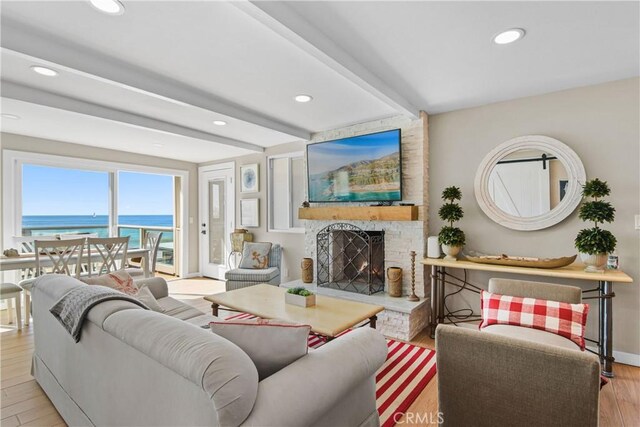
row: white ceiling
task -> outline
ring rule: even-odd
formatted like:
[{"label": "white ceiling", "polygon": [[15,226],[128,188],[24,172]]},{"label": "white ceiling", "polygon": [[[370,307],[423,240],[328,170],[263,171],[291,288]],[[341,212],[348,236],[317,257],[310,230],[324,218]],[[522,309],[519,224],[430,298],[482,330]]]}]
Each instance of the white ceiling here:
[{"label": "white ceiling", "polygon": [[[632,77],[640,74],[640,2],[595,1],[591,2],[560,1],[392,2],[336,2],[293,2],[288,4],[300,14],[318,23],[322,29],[363,64],[377,71],[384,80],[396,82],[398,88],[414,105],[432,114],[544,93]],[[500,46],[492,43],[493,36],[499,32],[513,27],[526,29],[525,38],[513,44]]]},{"label": "white ceiling", "polygon": [[[8,111],[21,117],[21,120],[2,119],[3,132],[25,135],[135,153],[181,160],[197,163],[203,162],[202,152],[212,159],[240,156],[251,152],[243,149],[213,143],[199,139],[185,137],[93,117],[10,99],[2,99],[2,111]],[[162,147],[154,146],[159,143]]]},{"label": "white ceiling", "polygon": [[[1,119],[3,131],[197,162],[203,162],[251,153],[278,144],[309,138],[310,133],[399,114],[414,115],[420,110],[435,113],[640,75],[640,35],[639,2],[312,2],[122,1],[127,10],[122,16],[108,16],[97,11],[85,0],[71,1],[1,1],[2,26],[2,112],[22,116],[21,120]],[[527,30],[526,38],[512,45],[498,46],[490,41],[495,32],[516,26]],[[47,64],[61,72],[56,78],[46,78],[28,70],[32,64]],[[315,100],[304,105],[293,101],[294,94],[312,94]],[[225,127],[211,124],[217,118],[229,122]]]}]

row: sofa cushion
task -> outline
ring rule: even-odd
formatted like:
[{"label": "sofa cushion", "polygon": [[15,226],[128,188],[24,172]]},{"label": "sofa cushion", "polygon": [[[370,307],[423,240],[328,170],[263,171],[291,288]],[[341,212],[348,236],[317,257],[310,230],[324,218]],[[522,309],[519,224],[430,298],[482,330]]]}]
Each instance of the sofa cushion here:
[{"label": "sofa cushion", "polygon": [[256,366],[261,381],[307,354],[308,350],[308,336],[311,329],[310,325],[301,325],[278,320],[256,319],[258,320],[238,320],[211,322],[210,327],[212,332],[229,340],[246,352]]},{"label": "sofa cushion", "polygon": [[571,350],[580,351],[580,347],[574,342],[568,339],[552,333],[540,330],[518,326],[506,325],[499,325],[497,324],[484,327],[480,331],[517,339],[560,347]]},{"label": "sofa cushion", "polygon": [[242,269],[264,269],[269,267],[269,253],[273,244],[267,242],[245,242],[243,246],[242,257],[239,266]]},{"label": "sofa cushion", "polygon": [[204,329],[210,329],[209,324],[212,322],[219,322],[223,320],[219,318],[210,314],[202,314],[199,316],[193,317],[184,321],[190,324],[200,327]]},{"label": "sofa cushion", "polygon": [[271,268],[259,269],[246,269],[242,268],[234,269],[230,270],[225,273],[225,279],[233,281],[247,281],[264,282],[268,282],[280,274],[279,269],[275,267],[269,267]]},{"label": "sofa cushion", "polygon": [[186,320],[203,315],[203,312],[189,305],[175,299],[171,297],[165,297],[157,300],[158,303],[162,308],[164,310],[163,314],[182,320]]},{"label": "sofa cushion", "polygon": [[585,350],[585,341],[584,337],[586,321],[589,308],[588,304],[574,304],[531,298],[525,298],[507,295],[494,294],[481,290],[481,309],[482,321],[478,327],[482,328],[497,324],[527,327],[553,333],[571,340]]}]

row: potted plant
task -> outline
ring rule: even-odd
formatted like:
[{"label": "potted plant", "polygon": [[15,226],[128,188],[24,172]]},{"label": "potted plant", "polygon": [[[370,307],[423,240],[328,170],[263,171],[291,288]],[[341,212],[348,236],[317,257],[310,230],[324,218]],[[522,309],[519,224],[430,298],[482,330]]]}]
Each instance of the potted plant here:
[{"label": "potted plant", "polygon": [[438,242],[441,244],[443,252],[446,254],[445,259],[452,260],[456,260],[456,257],[465,243],[465,235],[463,231],[452,224],[462,219],[464,213],[462,209],[455,201],[460,200],[462,196],[461,191],[458,187],[452,186],[444,189],[442,193],[442,199],[447,202],[440,208],[438,213],[440,218],[444,221],[449,222],[449,225],[442,228],[438,236]]},{"label": "potted plant", "polygon": [[315,294],[311,292],[303,287],[295,287],[287,290],[287,292],[285,295],[285,303],[294,305],[304,307],[314,306],[316,302]]},{"label": "potted plant", "polygon": [[598,224],[614,222],[615,214],[615,208],[608,202],[600,199],[610,194],[610,189],[607,183],[596,178],[585,183],[582,193],[583,197],[593,199],[583,203],[579,211],[579,218],[584,221],[592,221],[594,224],[594,228],[584,229],[579,232],[575,240],[575,246],[579,251],[581,260],[586,266],[585,271],[590,272],[595,272],[602,271],[607,261],[608,254],[612,252],[615,248],[617,243],[616,239],[610,231],[600,228]]}]

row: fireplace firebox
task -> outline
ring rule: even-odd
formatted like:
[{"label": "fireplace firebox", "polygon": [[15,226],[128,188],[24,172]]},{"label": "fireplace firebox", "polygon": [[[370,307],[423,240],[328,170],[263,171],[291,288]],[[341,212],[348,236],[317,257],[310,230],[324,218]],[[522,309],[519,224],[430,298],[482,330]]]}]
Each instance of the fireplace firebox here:
[{"label": "fireplace firebox", "polygon": [[371,294],[384,291],[384,231],[365,231],[353,225],[344,223],[335,223],[324,228],[317,235],[317,286],[325,287],[366,294]]}]

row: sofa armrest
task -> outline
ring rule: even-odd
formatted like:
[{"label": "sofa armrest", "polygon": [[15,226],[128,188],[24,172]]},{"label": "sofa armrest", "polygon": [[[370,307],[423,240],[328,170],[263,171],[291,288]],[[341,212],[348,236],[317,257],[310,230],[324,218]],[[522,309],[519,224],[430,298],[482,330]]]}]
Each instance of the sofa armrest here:
[{"label": "sofa armrest", "polygon": [[436,352],[438,372],[438,387],[439,409],[443,415],[445,426],[469,425],[480,426],[510,425],[534,422],[538,425],[568,425],[597,426],[599,410],[600,363],[597,356],[590,353],[573,350],[446,325],[440,325],[436,330]]},{"label": "sofa armrest", "polygon": [[135,285],[139,287],[143,285],[147,285],[147,286],[155,298],[158,299],[166,297],[169,295],[168,291],[168,287],[167,283],[165,279],[160,277],[152,277],[150,278],[146,278],[134,280]]},{"label": "sofa armrest", "polygon": [[[305,356],[260,382],[256,402],[250,415],[242,425],[247,426],[290,426],[313,425],[349,396],[351,391],[366,381],[374,381],[376,371],[384,364],[387,354],[387,344],[382,334],[370,328],[362,327],[328,343],[316,350],[311,351]],[[375,396],[373,391],[371,397],[361,396],[372,399],[375,409]]]}]

